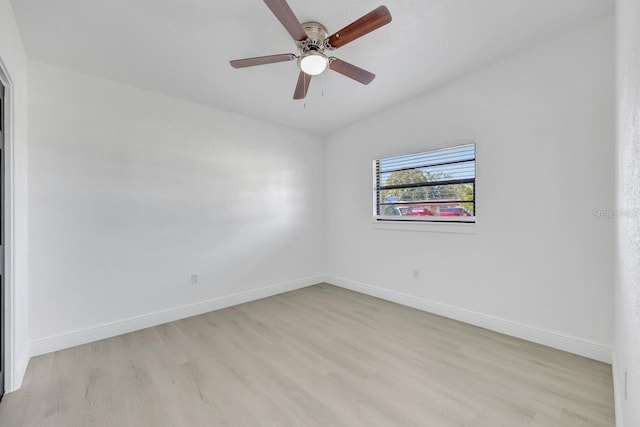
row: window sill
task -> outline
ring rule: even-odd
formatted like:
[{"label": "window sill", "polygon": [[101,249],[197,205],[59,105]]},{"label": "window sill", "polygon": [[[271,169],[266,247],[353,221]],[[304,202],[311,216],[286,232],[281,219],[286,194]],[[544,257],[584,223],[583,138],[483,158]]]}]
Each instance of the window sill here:
[{"label": "window sill", "polygon": [[476,234],[476,222],[462,223],[440,222],[401,221],[383,221],[373,220],[373,229],[402,231],[423,232],[448,233],[467,234]]}]

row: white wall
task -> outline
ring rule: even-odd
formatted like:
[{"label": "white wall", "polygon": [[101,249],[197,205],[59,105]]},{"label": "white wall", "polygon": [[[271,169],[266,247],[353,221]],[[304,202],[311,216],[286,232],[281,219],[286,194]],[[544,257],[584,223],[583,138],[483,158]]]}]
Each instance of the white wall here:
[{"label": "white wall", "polygon": [[11,189],[5,201],[7,211],[6,224],[7,230],[8,256],[5,266],[6,273],[5,282],[7,305],[7,321],[13,323],[12,330],[7,330],[7,350],[5,387],[7,391],[13,391],[20,387],[29,360],[28,291],[28,226],[27,203],[28,156],[27,137],[27,61],[10,1],[0,0],[0,66],[8,75],[11,86],[8,96],[8,109],[10,116],[8,120],[7,148],[5,161],[7,185]]},{"label": "white wall", "polygon": [[[30,82],[30,223],[31,335],[34,354],[42,353],[313,283],[321,280],[324,272],[323,223],[324,171],[322,138],[32,61],[29,68]],[[199,274],[200,285],[190,284],[191,273]]]},{"label": "white wall", "polygon": [[[640,3],[636,0],[618,0],[617,5],[617,105],[618,109],[617,160],[617,210],[618,214],[617,233],[617,254],[615,300],[615,323],[614,374],[616,386],[617,421],[619,426],[640,426]],[[628,396],[625,400],[625,369],[627,373],[627,384]]]},{"label": "white wall", "polygon": [[[331,282],[598,359],[609,360],[612,341],[613,221],[595,217],[592,211],[614,206],[614,29],[612,17],[476,72],[434,92],[419,97],[330,136],[326,150],[328,225],[328,271]],[[372,161],[373,157],[418,152],[449,143],[471,140],[477,142],[477,223],[470,234],[383,230],[372,227]],[[419,269],[420,279],[413,279],[413,269]]]}]

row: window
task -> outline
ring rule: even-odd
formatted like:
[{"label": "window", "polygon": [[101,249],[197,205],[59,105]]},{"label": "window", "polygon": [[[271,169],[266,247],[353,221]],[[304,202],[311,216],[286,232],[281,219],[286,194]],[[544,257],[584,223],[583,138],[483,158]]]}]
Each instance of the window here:
[{"label": "window", "polygon": [[378,159],[374,161],[374,217],[376,221],[463,222],[475,223],[476,208],[475,203],[476,188],[475,183],[475,144],[466,144],[453,147],[414,154]]}]

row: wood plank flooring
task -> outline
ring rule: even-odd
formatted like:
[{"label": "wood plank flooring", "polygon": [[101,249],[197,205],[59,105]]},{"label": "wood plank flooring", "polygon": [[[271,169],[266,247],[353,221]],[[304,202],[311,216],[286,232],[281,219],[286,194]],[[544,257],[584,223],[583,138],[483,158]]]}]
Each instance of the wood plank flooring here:
[{"label": "wood plank flooring", "polygon": [[22,389],[6,396],[0,405],[1,427],[44,426],[473,426],[614,426],[614,413],[611,369],[608,365],[325,284],[315,286],[35,358],[30,363]]}]

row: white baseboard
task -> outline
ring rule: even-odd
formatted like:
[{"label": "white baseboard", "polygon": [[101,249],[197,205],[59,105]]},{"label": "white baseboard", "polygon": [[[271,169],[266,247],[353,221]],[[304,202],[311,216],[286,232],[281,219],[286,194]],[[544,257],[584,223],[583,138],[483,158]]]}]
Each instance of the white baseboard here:
[{"label": "white baseboard", "polygon": [[538,328],[489,315],[429,300],[364,283],[331,275],[327,275],[326,281],[331,284],[358,292],[439,315],[512,336],[607,363],[612,363],[612,351],[610,347],[567,335]]},{"label": "white baseboard", "polygon": [[613,379],[614,397],[615,411],[616,427],[623,427],[624,423],[623,416],[623,412],[622,401],[624,398],[624,389],[623,391],[624,384],[621,383],[620,373],[616,351],[614,350],[612,353],[612,371]]},{"label": "white baseboard", "polygon": [[104,339],[193,316],[256,300],[316,284],[325,281],[326,276],[318,275],[230,295],[211,299],[125,319],[35,340],[31,341],[31,353],[32,357]]},{"label": "white baseboard", "polygon": [[17,360],[15,368],[11,377],[11,380],[5,383],[6,392],[9,393],[16,391],[21,387],[30,359],[29,349],[28,349],[22,353]]}]

